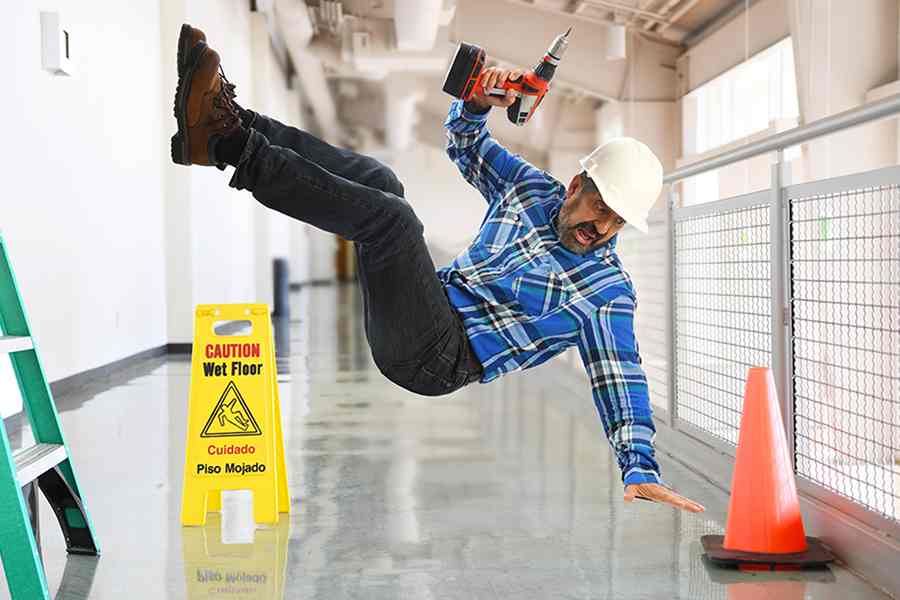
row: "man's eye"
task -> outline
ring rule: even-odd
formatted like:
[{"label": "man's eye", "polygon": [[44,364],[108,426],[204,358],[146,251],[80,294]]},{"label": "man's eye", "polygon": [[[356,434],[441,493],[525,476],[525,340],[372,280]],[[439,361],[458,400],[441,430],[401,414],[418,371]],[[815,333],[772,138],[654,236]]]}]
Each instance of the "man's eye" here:
[{"label": "man's eye", "polygon": [[625,224],[625,220],[621,217],[616,220],[617,225],[623,225]]}]

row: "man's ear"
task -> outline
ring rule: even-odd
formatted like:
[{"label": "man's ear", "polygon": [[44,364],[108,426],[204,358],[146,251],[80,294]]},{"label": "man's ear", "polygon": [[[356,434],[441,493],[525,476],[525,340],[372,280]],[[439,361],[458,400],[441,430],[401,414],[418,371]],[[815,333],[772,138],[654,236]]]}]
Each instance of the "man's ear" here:
[{"label": "man's ear", "polygon": [[580,190],[582,186],[580,176],[576,174],[569,183],[567,191],[570,196],[575,196]]}]

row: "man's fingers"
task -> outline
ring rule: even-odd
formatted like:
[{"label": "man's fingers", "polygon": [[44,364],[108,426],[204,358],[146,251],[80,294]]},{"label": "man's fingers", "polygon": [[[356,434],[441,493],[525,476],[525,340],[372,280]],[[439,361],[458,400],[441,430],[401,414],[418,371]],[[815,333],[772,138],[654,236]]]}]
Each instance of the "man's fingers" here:
[{"label": "man's fingers", "polygon": [[641,497],[653,501],[670,505],[691,512],[702,512],[706,509],[701,505],[663,486],[656,484],[642,484],[640,485],[631,485],[626,487],[625,500],[629,502],[636,497]]},{"label": "man's fingers", "polygon": [[482,80],[482,86],[486,93],[490,88],[491,79],[494,72],[494,68],[488,68],[485,73]]},{"label": "man's fingers", "polygon": [[705,507],[698,503],[685,498],[684,500],[685,502],[684,508],[689,511],[697,513],[705,511]]},{"label": "man's fingers", "polygon": [[663,501],[679,508],[693,512],[701,512],[705,510],[703,506],[688,499],[676,493],[669,490],[664,490],[663,494],[661,494],[661,501]]},{"label": "man's fingers", "polygon": [[491,67],[486,69],[482,81],[483,87],[486,91],[503,85],[508,81],[517,81],[522,75],[522,70],[518,69],[512,69],[508,70],[497,67]]},{"label": "man's fingers", "polygon": [[489,82],[488,89],[490,90],[497,86],[496,85],[498,78],[500,74],[498,70],[493,70],[489,77]]}]

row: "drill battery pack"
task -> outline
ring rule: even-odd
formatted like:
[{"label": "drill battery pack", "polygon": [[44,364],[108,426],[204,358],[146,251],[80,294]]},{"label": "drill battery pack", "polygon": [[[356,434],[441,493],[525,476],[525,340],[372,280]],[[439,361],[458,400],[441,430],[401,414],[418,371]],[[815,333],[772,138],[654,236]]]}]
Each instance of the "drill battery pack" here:
[{"label": "drill battery pack", "polygon": [[474,87],[484,67],[486,57],[486,53],[484,49],[476,45],[461,42],[458,47],[447,73],[442,90],[451,96],[466,100],[470,100],[474,94]]}]

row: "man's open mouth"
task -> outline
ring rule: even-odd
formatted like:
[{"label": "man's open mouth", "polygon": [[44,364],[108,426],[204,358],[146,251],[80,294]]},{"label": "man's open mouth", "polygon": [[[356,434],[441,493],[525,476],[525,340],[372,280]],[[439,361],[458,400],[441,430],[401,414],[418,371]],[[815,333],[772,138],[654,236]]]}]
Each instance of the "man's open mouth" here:
[{"label": "man's open mouth", "polygon": [[595,228],[591,225],[579,225],[575,227],[574,234],[577,241],[584,246],[591,246],[599,237]]}]

